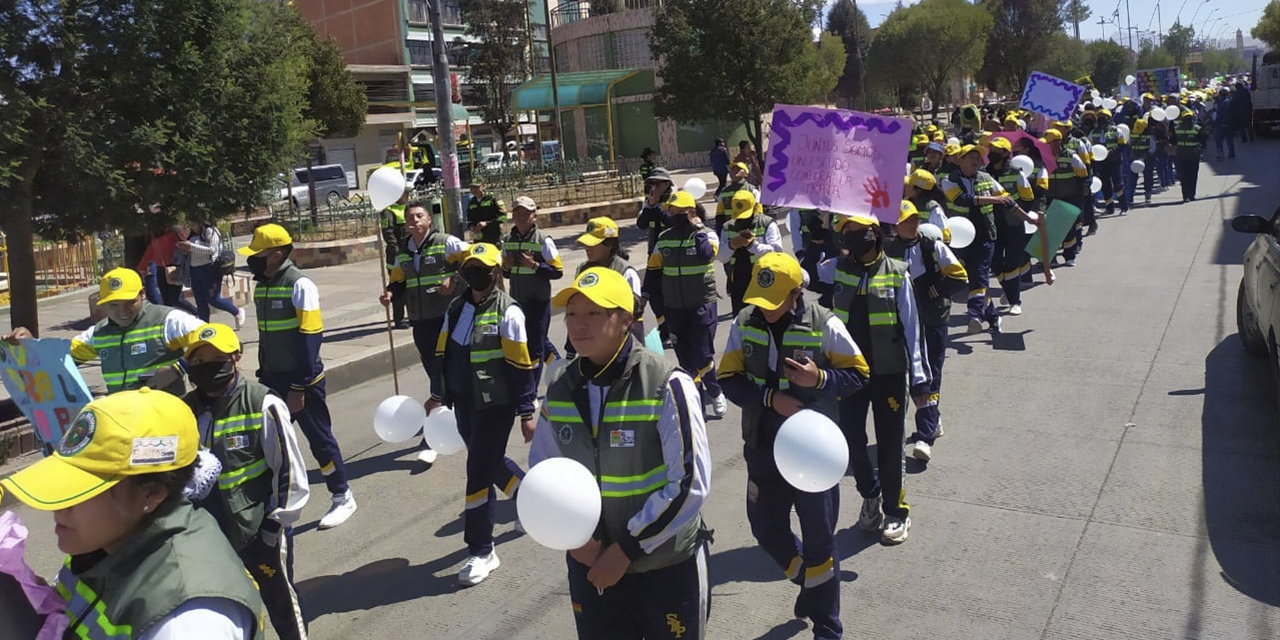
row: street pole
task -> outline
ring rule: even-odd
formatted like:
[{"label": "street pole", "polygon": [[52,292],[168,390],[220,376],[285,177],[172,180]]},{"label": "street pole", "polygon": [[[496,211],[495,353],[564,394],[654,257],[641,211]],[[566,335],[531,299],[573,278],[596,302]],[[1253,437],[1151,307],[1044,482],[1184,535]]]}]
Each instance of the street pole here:
[{"label": "street pole", "polygon": [[445,43],[440,3],[444,0],[430,0],[429,7],[434,54],[432,74],[436,101],[436,124],[440,147],[438,151],[442,172],[445,228],[447,232],[462,238],[464,230],[457,148],[455,138],[451,91],[449,87],[449,65],[445,50]]},{"label": "street pole", "polygon": [[[558,84],[554,43],[551,38],[552,26],[550,6],[550,0],[546,0],[543,4],[548,33],[548,47],[550,67],[550,78],[554,109],[553,120],[558,140],[556,146],[556,159],[559,165],[561,185],[567,182],[564,158],[563,132],[558,95]],[[606,100],[610,99],[606,95]]]},{"label": "street pole", "polygon": [[1129,0],[1125,0],[1126,17],[1127,27],[1127,35],[1128,43],[1131,55],[1136,55],[1136,50],[1134,50],[1132,39],[1133,29],[1131,19],[1131,12],[1129,4]]},{"label": "street pole", "polygon": [[853,13],[852,17],[854,25],[855,56],[858,66],[858,75],[859,87],[858,100],[852,106],[856,109],[861,102],[865,111],[865,82],[864,84],[865,71],[863,58],[861,52],[862,46],[857,17],[858,15],[857,0],[853,0]]},{"label": "street pole", "polygon": [[1158,44],[1159,46],[1163,46],[1163,29],[1162,25],[1161,8],[1160,2],[1157,2],[1156,6],[1157,24],[1158,30],[1157,28]]}]

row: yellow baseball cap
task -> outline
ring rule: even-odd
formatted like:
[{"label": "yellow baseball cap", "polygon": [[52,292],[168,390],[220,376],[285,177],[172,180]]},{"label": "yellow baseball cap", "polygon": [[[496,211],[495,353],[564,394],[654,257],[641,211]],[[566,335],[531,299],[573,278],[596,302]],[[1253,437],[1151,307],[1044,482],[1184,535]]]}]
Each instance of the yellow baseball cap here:
[{"label": "yellow baseball cap", "polygon": [[212,346],[223,354],[233,354],[241,351],[241,345],[233,329],[225,324],[217,323],[207,323],[198,328],[189,335],[188,342],[185,352],[185,357],[189,358],[199,348],[206,345]]},{"label": "yellow baseball cap", "polygon": [[840,232],[846,224],[852,223],[864,226],[879,226],[879,221],[876,217],[854,214],[855,215],[839,214],[834,217],[835,221],[833,227],[835,231]]},{"label": "yellow baseball cap", "polygon": [[495,245],[488,243],[474,243],[466,250],[459,263],[464,265],[471,260],[476,260],[489,267],[496,267],[501,263],[502,257],[501,252]]},{"label": "yellow baseball cap", "polygon": [[751,217],[755,213],[756,203],[756,199],[753,193],[747,189],[740,189],[734,193],[731,201],[732,217],[735,219],[743,219]]},{"label": "yellow baseball cap", "polygon": [[989,145],[990,147],[1003,150],[1007,152],[1012,152],[1012,146],[1010,142],[1007,138],[1000,137],[991,139]]},{"label": "yellow baseball cap", "polygon": [[736,162],[731,165],[731,169],[740,169],[743,171],[748,171],[749,173],[749,168],[747,164],[743,162]]},{"label": "yellow baseball cap", "polygon": [[132,269],[121,267],[107,272],[100,280],[99,298],[97,304],[101,305],[114,301],[131,300],[136,299],[143,289],[142,281],[137,272]]},{"label": "yellow baseball cap", "polygon": [[947,144],[944,148],[944,156],[953,156],[958,154],[961,148],[960,145],[952,143],[953,144]]},{"label": "yellow baseball cap", "polygon": [[620,309],[630,313],[634,312],[634,294],[630,285],[622,275],[613,269],[602,267],[592,267],[583,271],[575,280],[574,284],[556,294],[552,301],[553,306],[558,308],[566,307],[572,297],[578,294],[584,295],[592,302],[605,309]]},{"label": "yellow baseball cap", "polygon": [[670,199],[667,204],[669,208],[688,209],[695,209],[697,205],[695,200],[692,195],[684,191],[678,191]]},{"label": "yellow baseball cap", "polygon": [[291,236],[282,226],[273,223],[260,226],[255,229],[253,237],[249,246],[239,248],[238,253],[245,256],[252,256],[267,250],[289,245],[293,243]]},{"label": "yellow baseball cap", "polygon": [[970,144],[971,145],[965,145],[959,149],[958,156],[962,157],[967,155],[970,153],[979,153],[981,156],[981,150],[979,146]]},{"label": "yellow baseball cap", "polygon": [[931,190],[937,185],[937,178],[929,171],[922,169],[915,169],[905,177],[904,186],[908,184],[924,190]]},{"label": "yellow baseball cap", "polygon": [[196,458],[199,442],[196,419],[188,405],[176,396],[160,391],[144,388],[120,392],[92,401],[83,408],[68,429],[52,455],[0,481],[1,487],[32,508],[45,511],[61,510],[83,503],[109,490],[127,477],[177,470],[192,464]]},{"label": "yellow baseball cap", "polygon": [[1043,139],[1047,142],[1054,141],[1058,141],[1062,140],[1062,136],[1061,132],[1055,129],[1050,129],[1045,132]]},{"label": "yellow baseball cap", "polygon": [[910,201],[905,199],[901,201],[900,214],[898,219],[898,223],[901,223],[913,217],[919,217],[920,213],[916,206]]},{"label": "yellow baseball cap", "polygon": [[1069,121],[1053,121],[1052,124],[1054,127],[1063,128],[1072,128],[1073,124]]},{"label": "yellow baseball cap", "polygon": [[743,302],[770,311],[778,309],[785,301],[792,291],[803,286],[804,274],[796,258],[789,254],[775,251],[767,253],[760,257],[752,269],[752,278],[743,297]]},{"label": "yellow baseball cap", "polygon": [[618,226],[615,221],[607,217],[597,217],[589,220],[585,232],[577,238],[577,242],[586,246],[597,246],[606,239],[611,238],[618,238],[620,231]]}]

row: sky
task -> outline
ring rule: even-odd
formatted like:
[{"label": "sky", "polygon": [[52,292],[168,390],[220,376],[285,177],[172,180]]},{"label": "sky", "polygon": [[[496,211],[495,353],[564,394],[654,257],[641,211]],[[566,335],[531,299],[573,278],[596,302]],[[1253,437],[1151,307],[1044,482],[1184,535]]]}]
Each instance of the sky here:
[{"label": "sky", "polygon": [[[1228,46],[1234,46],[1236,28],[1243,30],[1246,46],[1252,42],[1249,32],[1259,19],[1268,0],[1176,0],[1084,0],[1093,13],[1089,21],[1080,25],[1081,39],[1090,40],[1108,38],[1115,40],[1131,24],[1134,29],[1134,47],[1138,45],[1140,31],[1156,31],[1160,28],[1167,29],[1180,14],[1182,24],[1191,23],[1192,19],[1198,36],[1207,29],[1210,36],[1229,40]],[[897,0],[859,0],[857,4],[867,16],[872,27],[878,26],[895,6]],[[1100,18],[1110,20],[1119,11],[1118,24],[1098,24]],[[904,0],[905,5],[915,4],[916,0]],[[1158,5],[1160,21],[1155,20]]]}]

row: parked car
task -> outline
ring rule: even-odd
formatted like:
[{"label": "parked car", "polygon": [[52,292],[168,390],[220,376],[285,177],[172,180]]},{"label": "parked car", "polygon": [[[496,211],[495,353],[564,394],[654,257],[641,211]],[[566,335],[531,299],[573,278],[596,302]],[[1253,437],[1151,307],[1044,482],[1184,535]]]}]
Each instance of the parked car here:
[{"label": "parked car", "polygon": [[506,152],[496,152],[488,153],[483,156],[483,162],[484,168],[488,171],[498,171],[507,166],[513,166],[520,163],[514,150]]},{"label": "parked car", "polygon": [[[312,166],[315,182],[315,192],[318,197],[333,206],[349,197],[349,187],[345,170],[341,164]],[[310,207],[309,187],[308,183],[310,178],[307,167],[298,167],[290,171],[290,185],[288,189],[281,189],[280,200],[291,200],[296,208]]]},{"label": "parked car", "polygon": [[1244,272],[1237,297],[1237,318],[1238,332],[1247,350],[1269,358],[1274,374],[1278,400],[1280,400],[1280,207],[1269,219],[1255,215],[1238,216],[1232,220],[1232,228],[1238,232],[1255,234],[1254,240],[1244,254]]}]

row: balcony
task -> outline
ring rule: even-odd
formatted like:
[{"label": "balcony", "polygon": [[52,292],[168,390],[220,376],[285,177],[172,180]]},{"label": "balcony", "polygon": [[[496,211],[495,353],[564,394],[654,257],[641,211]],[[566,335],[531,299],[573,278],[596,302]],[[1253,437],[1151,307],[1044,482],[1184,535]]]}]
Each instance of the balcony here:
[{"label": "balcony", "polygon": [[663,5],[661,0],[561,0],[556,7],[551,10],[551,23],[553,28],[579,21],[587,18],[625,11],[640,9],[647,9]]},{"label": "balcony", "polygon": [[[407,0],[407,22],[413,25],[430,26],[429,2],[425,0]],[[441,0],[442,21],[444,25],[459,26],[463,25],[460,8],[457,0]]]}]

